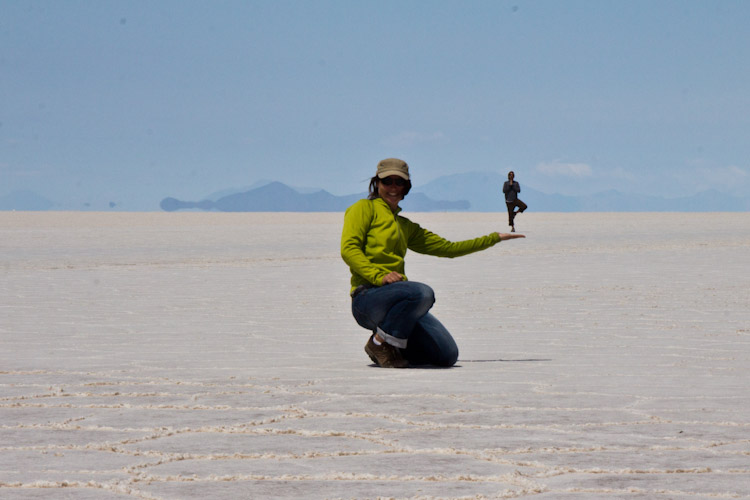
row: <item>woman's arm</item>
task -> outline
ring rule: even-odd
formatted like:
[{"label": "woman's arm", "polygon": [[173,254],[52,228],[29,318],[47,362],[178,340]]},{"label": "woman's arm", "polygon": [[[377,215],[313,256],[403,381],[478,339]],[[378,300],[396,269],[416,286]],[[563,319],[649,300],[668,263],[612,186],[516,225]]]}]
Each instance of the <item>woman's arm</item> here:
[{"label": "woman's arm", "polygon": [[367,200],[361,200],[348,208],[345,214],[341,243],[341,256],[353,273],[357,274],[372,284],[380,286],[383,282],[383,278],[388,272],[370,261],[365,254],[364,250],[373,214],[371,203]]},{"label": "woman's arm", "polygon": [[522,238],[526,235],[494,232],[487,235],[472,239],[455,242],[450,241],[423,228],[415,223],[408,221],[408,226],[410,233],[408,248],[416,252],[441,257],[447,257],[451,258],[465,255],[489,248],[499,242],[511,239]]}]

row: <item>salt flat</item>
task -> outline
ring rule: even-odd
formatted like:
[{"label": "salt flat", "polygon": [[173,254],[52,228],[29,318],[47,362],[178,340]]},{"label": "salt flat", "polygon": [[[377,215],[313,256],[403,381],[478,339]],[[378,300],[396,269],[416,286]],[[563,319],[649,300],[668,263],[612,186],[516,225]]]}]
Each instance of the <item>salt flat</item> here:
[{"label": "salt flat", "polygon": [[[218,498],[342,499],[389,498],[530,498],[559,499],[648,498],[679,499],[750,498],[750,214],[522,214],[517,225],[528,239],[500,243],[485,252],[451,260],[408,254],[407,275],[433,285],[438,299],[433,311],[453,333],[461,351],[456,368],[389,370],[373,367],[363,350],[368,333],[356,325],[349,311],[348,271],[338,255],[342,214],[92,213],[0,213],[0,498],[161,499]],[[505,214],[422,213],[405,215],[454,241],[507,228]]]}]

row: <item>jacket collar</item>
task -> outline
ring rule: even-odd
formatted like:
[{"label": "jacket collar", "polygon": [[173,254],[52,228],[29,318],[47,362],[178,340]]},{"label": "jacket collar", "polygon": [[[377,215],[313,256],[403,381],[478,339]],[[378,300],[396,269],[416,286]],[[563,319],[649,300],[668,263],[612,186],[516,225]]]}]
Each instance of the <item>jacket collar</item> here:
[{"label": "jacket collar", "polygon": [[383,205],[387,208],[392,211],[393,215],[398,215],[402,209],[400,206],[397,206],[396,210],[392,210],[390,206],[386,201],[379,197],[372,200],[376,203],[379,203]]}]

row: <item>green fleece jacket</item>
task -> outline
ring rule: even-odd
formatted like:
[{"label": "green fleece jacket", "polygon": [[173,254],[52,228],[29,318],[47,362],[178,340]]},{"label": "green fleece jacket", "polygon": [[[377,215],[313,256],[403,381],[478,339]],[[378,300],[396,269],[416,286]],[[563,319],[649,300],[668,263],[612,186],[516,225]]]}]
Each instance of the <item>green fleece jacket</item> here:
[{"label": "green fleece jacket", "polygon": [[362,284],[381,286],[383,277],[394,270],[406,277],[404,259],[407,249],[420,253],[443,257],[457,257],[489,248],[500,241],[498,233],[458,242],[451,242],[423,228],[406,218],[399,215],[400,208],[393,212],[388,204],[380,198],[359,200],[346,210],[341,241],[341,256],[351,270],[351,290]]}]

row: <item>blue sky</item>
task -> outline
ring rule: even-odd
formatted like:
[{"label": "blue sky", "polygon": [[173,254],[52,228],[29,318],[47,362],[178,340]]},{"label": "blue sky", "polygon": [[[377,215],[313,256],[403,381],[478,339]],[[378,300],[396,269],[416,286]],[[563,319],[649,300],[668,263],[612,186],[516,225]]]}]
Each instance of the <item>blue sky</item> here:
[{"label": "blue sky", "polygon": [[574,195],[607,190],[675,197],[710,189],[741,196],[750,195],[750,2],[725,0],[459,1],[52,1],[0,0],[0,196],[15,190],[31,190],[71,208],[89,202],[94,209],[112,200],[124,209],[155,209],[165,195],[194,200],[225,188],[248,186],[260,180],[278,180],[294,186],[323,188],[337,195],[364,191],[379,159],[395,156],[409,161],[416,186],[444,175],[473,171],[516,172],[519,182],[544,192]]}]

